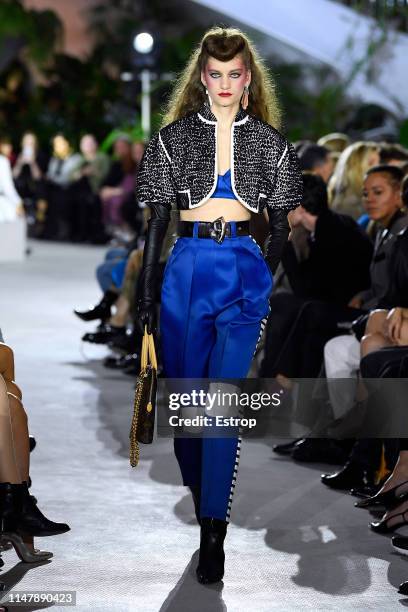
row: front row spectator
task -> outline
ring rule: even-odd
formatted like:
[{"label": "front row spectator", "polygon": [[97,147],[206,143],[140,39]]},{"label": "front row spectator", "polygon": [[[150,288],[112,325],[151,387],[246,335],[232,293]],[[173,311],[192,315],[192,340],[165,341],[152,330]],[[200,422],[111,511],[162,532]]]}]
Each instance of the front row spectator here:
[{"label": "front row spectator", "polygon": [[326,184],[327,184],[334,169],[334,161],[327,148],[311,143],[313,144],[308,144],[302,147],[298,152],[301,170],[306,171],[321,177]]},{"label": "front row spectator", "polygon": [[339,158],[334,172],[328,184],[329,202],[332,209],[340,213],[347,214],[357,220],[363,212],[361,199],[361,195],[363,188],[363,179],[368,169],[380,163],[378,144],[373,142],[356,142],[344,149]]},{"label": "front row spectator", "polygon": [[[283,349],[276,356],[270,375],[280,374],[290,378],[312,378],[318,376],[323,358],[323,350],[326,343],[332,338],[339,335],[339,324],[352,321],[361,315],[376,307],[387,291],[389,282],[389,265],[393,242],[398,232],[408,224],[408,216],[401,209],[401,182],[403,175],[399,168],[392,166],[378,166],[369,170],[365,179],[365,205],[370,215],[378,224],[374,253],[370,266],[371,288],[358,292],[353,296],[349,296],[347,302],[314,300],[310,300],[298,314],[289,334],[285,335],[285,343]],[[359,250],[351,253],[351,244],[345,240],[342,245],[337,247],[344,258],[344,265],[349,264],[352,276],[362,261],[362,254],[366,252]],[[329,283],[336,283],[336,279],[344,278],[345,270],[343,276],[335,274],[335,269],[329,258],[324,278]],[[335,362],[340,371],[344,373],[344,366],[338,358]],[[331,378],[336,376],[332,368],[327,374]],[[271,325],[275,328],[275,321],[271,317]],[[350,336],[345,336],[350,343]],[[338,337],[332,342],[339,342]],[[337,261],[333,255],[333,262]],[[325,239],[329,242],[327,234]]]},{"label": "front row spectator", "polygon": [[37,551],[34,547],[34,537],[56,535],[69,531],[69,526],[63,523],[56,523],[46,518],[38,508],[36,498],[30,495],[29,488],[30,479],[29,472],[29,459],[30,447],[27,422],[27,417],[22,401],[22,394],[20,389],[14,381],[14,357],[12,349],[0,341],[0,447],[1,451],[0,470],[0,540],[13,545],[20,558],[25,562],[33,563],[51,558],[53,554],[45,551]]},{"label": "front row spectator", "polygon": [[[347,304],[357,292],[370,286],[369,267],[372,255],[372,246],[366,234],[351,218],[332,211],[328,208],[326,186],[320,177],[304,174],[304,202],[289,216],[292,228],[290,241],[286,244],[283,252],[281,272],[278,268],[276,287],[282,284],[282,275],[286,277],[290,292],[274,292],[270,300],[271,312],[267,325],[265,355],[261,373],[262,377],[272,377],[279,374],[288,377],[315,377],[319,372],[324,344],[336,328],[337,320],[355,319],[359,312],[349,311]],[[310,325],[295,326],[297,321],[308,313],[315,313],[319,322],[309,334]]]},{"label": "front row spectator", "polygon": [[[401,360],[400,344],[408,345],[408,323],[406,318],[408,305],[408,229],[404,229],[394,240],[388,269],[388,291],[378,304],[381,310],[373,310],[370,315],[360,343],[356,336],[340,336],[330,341],[325,347],[325,363],[330,401],[335,417],[344,419],[358,408],[357,399],[357,372],[360,367],[366,377],[398,375],[393,362]],[[336,473],[322,476],[322,483],[334,488],[349,488],[362,486],[362,473],[371,465],[372,477],[378,466],[378,455],[381,451],[381,442],[374,440],[360,441],[356,443],[359,452],[354,451],[346,465]],[[408,178],[403,181],[403,202],[408,204]],[[387,367],[381,362],[383,358],[387,363]]]},{"label": "front row spectator", "polygon": [[21,215],[23,211],[21,199],[14,186],[12,174],[9,160],[4,156],[0,154],[0,223],[14,221],[18,215]]},{"label": "front row spectator", "polygon": [[[366,332],[371,336],[364,339],[362,347],[364,356],[368,351],[369,345],[381,347],[378,338],[373,335],[383,326],[386,315],[384,308],[393,308],[397,303],[404,306],[404,268],[402,272],[402,282],[400,278],[401,257],[399,253],[404,251],[408,235],[406,231],[400,236],[399,232],[408,226],[408,216],[401,211],[401,205],[408,202],[408,178],[404,179],[401,189],[402,170],[393,166],[379,166],[371,169],[367,174],[364,191],[367,210],[374,220],[380,222],[385,229],[377,233],[372,269],[372,285],[370,290],[356,297],[352,303],[357,307],[363,307],[368,311],[373,310],[369,316]],[[350,402],[354,402],[355,388],[360,361],[360,338],[350,335],[341,335],[329,341],[324,348],[326,374],[329,380],[329,391],[332,405],[336,418],[342,418],[350,408]],[[355,380],[355,385],[337,385],[335,380],[344,378]],[[393,321],[398,324],[396,316]]]}]

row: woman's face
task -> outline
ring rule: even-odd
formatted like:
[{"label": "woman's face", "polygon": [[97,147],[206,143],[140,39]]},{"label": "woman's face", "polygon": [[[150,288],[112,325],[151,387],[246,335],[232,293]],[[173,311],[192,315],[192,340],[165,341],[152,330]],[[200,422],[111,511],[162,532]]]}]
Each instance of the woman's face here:
[{"label": "woman's face", "polygon": [[386,226],[401,204],[400,190],[398,186],[392,184],[387,174],[374,173],[367,176],[364,181],[363,202],[365,208],[371,220],[377,221]]},{"label": "woman's face", "polygon": [[94,155],[97,151],[98,146],[96,140],[94,136],[90,134],[85,134],[81,139],[80,143],[80,147],[81,153],[85,156],[90,155]]},{"label": "woman's face", "polygon": [[35,150],[37,146],[37,141],[36,136],[32,133],[25,133],[22,139],[22,147],[29,147]]},{"label": "woman's face", "polygon": [[201,74],[201,79],[202,83],[207,89],[212,102],[217,106],[224,107],[229,107],[239,104],[245,85],[250,85],[251,73],[247,69],[240,55],[226,62],[222,62],[210,56],[205,69]]},{"label": "woman's face", "polygon": [[380,155],[378,150],[374,149],[369,153],[367,157],[366,164],[367,169],[368,169],[374,166],[379,165],[380,161]]},{"label": "woman's face", "polygon": [[53,146],[54,152],[57,156],[61,157],[65,157],[69,154],[70,146],[68,142],[65,138],[64,136],[58,135],[53,140]]}]

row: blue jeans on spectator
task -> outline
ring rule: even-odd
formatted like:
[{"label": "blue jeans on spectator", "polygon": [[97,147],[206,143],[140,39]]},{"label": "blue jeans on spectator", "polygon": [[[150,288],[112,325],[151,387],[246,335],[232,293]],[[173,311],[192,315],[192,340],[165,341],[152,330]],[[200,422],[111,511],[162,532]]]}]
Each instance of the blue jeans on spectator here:
[{"label": "blue jeans on spectator", "polygon": [[127,249],[123,248],[112,248],[106,253],[104,262],[97,267],[96,272],[96,276],[99,284],[103,293],[104,293],[111,288],[113,282],[111,272],[119,262],[127,258],[128,253]]}]

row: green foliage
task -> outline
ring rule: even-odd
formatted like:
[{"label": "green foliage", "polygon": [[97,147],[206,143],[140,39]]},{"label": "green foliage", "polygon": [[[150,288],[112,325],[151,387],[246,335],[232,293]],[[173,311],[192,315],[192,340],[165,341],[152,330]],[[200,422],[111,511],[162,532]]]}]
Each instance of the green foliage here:
[{"label": "green foliage", "polygon": [[[335,78],[332,71],[327,68],[306,68],[298,64],[285,64],[280,66],[275,66],[275,77],[284,110],[285,130],[289,138],[293,141],[304,139],[316,140],[322,135],[340,128],[343,124],[350,110],[350,103],[347,99],[345,87]],[[319,84],[311,91],[311,87],[304,87],[307,81]]]},{"label": "green foliage", "polygon": [[[156,75],[151,91],[152,113],[152,133],[159,127],[163,107],[173,82],[162,78],[165,73],[175,76],[184,66],[191,52],[203,34],[203,29],[181,19],[175,4],[169,3],[163,12],[163,0],[151,0],[145,3],[120,0],[91,6],[89,10],[89,30],[97,42],[89,58],[81,60],[57,52],[63,33],[62,25],[54,11],[37,11],[25,9],[22,0],[0,0],[0,132],[7,133],[17,140],[25,129],[34,129],[46,143],[56,131],[62,131],[76,144],[84,132],[94,132],[103,142],[104,151],[110,147],[118,132],[126,132],[136,141],[142,137],[138,113],[141,101],[140,84],[138,76],[142,66],[132,47],[133,36],[142,28],[150,29],[155,37],[156,43],[154,55]],[[375,53],[388,37],[385,26],[372,37],[365,56],[353,65],[348,78],[341,83],[331,68],[306,67],[296,64],[277,65],[271,59],[283,108],[287,135],[292,140],[308,138],[313,140],[328,132],[342,128],[354,108],[347,96],[348,87],[355,77],[363,71],[370,76],[376,68]],[[29,74],[33,66],[45,76],[44,84],[35,86]],[[123,83],[118,76],[124,71],[133,73],[135,79],[129,83]],[[408,145],[408,119],[401,127],[401,141]],[[345,52],[352,50],[355,41],[351,36],[345,47]]]},{"label": "green foliage", "polygon": [[0,41],[4,42],[8,38],[16,38],[21,40],[22,44],[26,49],[29,59],[42,66],[47,64],[57,44],[61,41],[63,30],[62,23],[54,12],[50,10],[38,11],[31,10],[29,11],[25,10],[20,0],[3,0],[0,4]]},{"label": "green foliage", "polygon": [[104,139],[100,146],[100,150],[107,153],[111,148],[118,136],[125,134],[131,138],[135,142],[144,140],[144,135],[140,125],[124,124],[122,127],[113,129]]}]

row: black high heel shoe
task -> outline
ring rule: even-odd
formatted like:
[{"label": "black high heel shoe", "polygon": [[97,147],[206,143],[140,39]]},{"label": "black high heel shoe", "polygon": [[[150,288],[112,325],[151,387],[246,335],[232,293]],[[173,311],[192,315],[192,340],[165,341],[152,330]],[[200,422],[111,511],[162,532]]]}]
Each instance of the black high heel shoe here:
[{"label": "black high heel shoe", "polygon": [[399,593],[403,595],[408,596],[408,581],[406,582],[404,582],[399,585],[398,592]]},{"label": "black high heel shoe", "polygon": [[[377,522],[371,522],[370,526],[373,531],[377,533],[384,534],[392,532],[397,529],[403,526],[408,525],[408,521],[404,518],[407,517],[408,519],[408,509],[404,511],[396,514],[392,516]],[[391,526],[388,525],[389,522],[401,516],[403,520]]]},{"label": "black high heel shoe", "polygon": [[394,549],[398,552],[403,555],[408,555],[408,537],[402,536],[393,536],[391,542]]},{"label": "black high heel shoe", "polygon": [[223,545],[226,534],[227,526],[227,522],[214,518],[206,518],[201,518],[201,534],[199,558],[199,563],[196,572],[198,581],[202,584],[208,584],[217,582],[222,580],[224,572],[225,555]]},{"label": "black high heel shoe", "polygon": [[[359,508],[365,508],[365,509],[373,507],[381,506],[387,509],[387,510],[392,509],[398,505],[408,497],[408,481],[405,481],[391,489],[385,492],[377,494],[373,496],[355,503],[355,506]],[[399,495],[398,494],[398,490],[405,485],[406,490]]]}]

